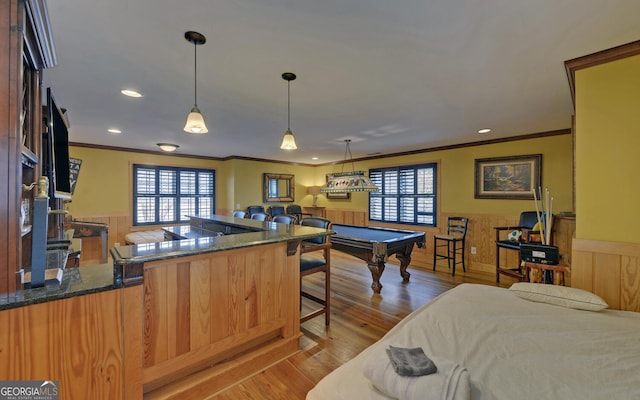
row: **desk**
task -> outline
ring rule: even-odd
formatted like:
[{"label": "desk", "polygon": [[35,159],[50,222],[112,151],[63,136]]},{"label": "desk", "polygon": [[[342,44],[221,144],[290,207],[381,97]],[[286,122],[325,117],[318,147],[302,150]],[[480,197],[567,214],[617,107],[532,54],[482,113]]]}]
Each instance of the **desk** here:
[{"label": "desk", "polygon": [[542,281],[543,271],[553,271],[554,276],[553,283],[558,284],[564,286],[565,282],[564,273],[570,271],[568,267],[564,265],[552,265],[542,264],[530,262],[523,262],[522,264],[525,269],[525,276],[530,279],[525,279],[535,283],[541,283]]},{"label": "desk", "polygon": [[333,249],[349,254],[367,262],[367,265],[371,272],[373,281],[371,287],[375,293],[380,293],[382,287],[380,279],[385,267],[385,262],[390,255],[395,254],[400,262],[400,274],[405,282],[409,280],[410,273],[406,271],[411,259],[411,254],[415,243],[421,248],[425,242],[425,233],[421,232],[374,227],[366,227],[350,225],[333,224],[332,229],[337,233],[330,238]]}]

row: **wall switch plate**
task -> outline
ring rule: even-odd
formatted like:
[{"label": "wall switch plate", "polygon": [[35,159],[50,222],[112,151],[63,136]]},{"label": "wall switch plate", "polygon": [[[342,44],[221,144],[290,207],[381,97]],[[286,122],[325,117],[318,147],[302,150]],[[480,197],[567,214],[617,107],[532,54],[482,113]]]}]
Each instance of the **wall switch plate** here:
[{"label": "wall switch plate", "polygon": [[471,249],[471,254],[475,255],[477,252],[477,248],[472,246]]}]

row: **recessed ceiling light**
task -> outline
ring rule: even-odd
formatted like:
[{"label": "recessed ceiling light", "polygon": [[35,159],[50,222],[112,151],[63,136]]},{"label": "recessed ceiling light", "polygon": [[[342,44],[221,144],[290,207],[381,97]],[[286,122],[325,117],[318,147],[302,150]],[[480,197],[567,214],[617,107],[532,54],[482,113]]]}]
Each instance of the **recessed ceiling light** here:
[{"label": "recessed ceiling light", "polygon": [[157,143],[157,144],[160,148],[162,150],[166,152],[172,152],[179,148],[179,145],[168,143]]},{"label": "recessed ceiling light", "polygon": [[312,160],[317,160],[320,158],[316,157],[312,157]]},{"label": "recessed ceiling light", "polygon": [[122,131],[116,128],[110,128],[106,131],[109,133],[114,135],[118,135],[122,134]]},{"label": "recessed ceiling light", "polygon": [[482,129],[478,130],[478,133],[481,134],[485,134],[491,132],[491,129],[487,128]]},{"label": "recessed ceiling light", "polygon": [[135,90],[131,89],[122,89],[121,92],[124,95],[130,97],[139,98],[144,96],[139,92]]}]

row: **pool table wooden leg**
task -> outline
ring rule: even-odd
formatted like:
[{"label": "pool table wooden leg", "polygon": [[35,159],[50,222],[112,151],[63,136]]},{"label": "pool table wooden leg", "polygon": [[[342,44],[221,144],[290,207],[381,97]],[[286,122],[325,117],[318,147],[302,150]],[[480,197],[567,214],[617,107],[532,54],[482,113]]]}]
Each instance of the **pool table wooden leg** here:
[{"label": "pool table wooden leg", "polygon": [[407,272],[407,268],[410,263],[411,259],[411,254],[402,253],[398,253],[397,252],[396,257],[400,262],[400,274],[402,277],[404,282],[408,282],[410,278],[410,274],[411,273]]},{"label": "pool table wooden leg", "polygon": [[384,260],[380,261],[370,260],[366,263],[371,272],[373,283],[372,281],[371,287],[375,293],[380,293],[383,286],[380,282],[380,278],[385,268],[385,264]]}]

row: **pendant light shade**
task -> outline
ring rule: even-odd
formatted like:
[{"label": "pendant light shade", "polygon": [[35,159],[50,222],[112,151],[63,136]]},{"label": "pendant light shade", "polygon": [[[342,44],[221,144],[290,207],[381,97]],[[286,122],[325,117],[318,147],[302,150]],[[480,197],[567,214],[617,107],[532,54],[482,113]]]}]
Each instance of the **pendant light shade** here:
[{"label": "pendant light shade", "polygon": [[208,132],[204,119],[200,111],[197,107],[193,107],[188,115],[186,123],[184,129],[185,132],[195,134],[204,134]]},{"label": "pendant light shade", "polygon": [[337,193],[360,192],[375,192],[380,189],[366,176],[364,171],[355,171],[353,164],[353,158],[350,149],[350,139],[346,139],[345,162],[347,161],[347,153],[352,164],[352,172],[345,172],[330,174],[327,182],[319,192],[326,193]]},{"label": "pendant light shade", "polygon": [[290,128],[290,81],[295,80],[297,76],[293,73],[289,72],[282,73],[282,79],[287,81],[288,94],[287,117],[287,130],[284,135],[280,148],[284,150],[296,150],[297,146],[295,142],[295,138]]},{"label": "pendant light shade", "polygon": [[189,31],[184,34],[186,40],[194,45],[194,105],[189,114],[184,128],[185,132],[193,134],[206,134],[208,131],[203,117],[197,105],[197,45],[203,45],[206,41],[205,36],[195,31]]},{"label": "pendant light shade", "polygon": [[293,150],[297,149],[297,146],[295,142],[295,138],[292,132],[288,129],[285,133],[283,137],[283,140],[280,148],[286,150]]}]

